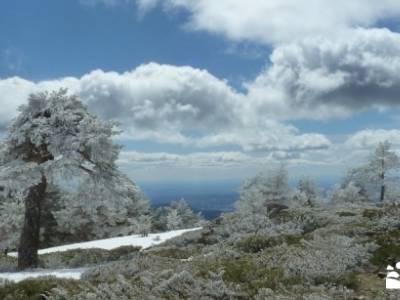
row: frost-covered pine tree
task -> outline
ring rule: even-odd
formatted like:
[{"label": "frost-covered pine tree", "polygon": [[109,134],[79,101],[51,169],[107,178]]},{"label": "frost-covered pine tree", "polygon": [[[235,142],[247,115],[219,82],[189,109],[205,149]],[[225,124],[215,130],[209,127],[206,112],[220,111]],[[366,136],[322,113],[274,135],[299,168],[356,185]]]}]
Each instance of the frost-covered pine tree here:
[{"label": "frost-covered pine tree", "polygon": [[305,178],[301,178],[298,183],[297,188],[295,192],[293,197],[295,202],[301,205],[309,206],[313,206],[316,204],[318,197],[317,189],[314,182],[310,179],[306,177]]},{"label": "frost-covered pine tree", "polygon": [[[114,144],[111,138],[116,132],[114,123],[102,121],[89,113],[86,106],[75,96],[68,95],[66,89],[49,93],[45,92],[37,93],[30,96],[26,105],[21,106],[19,115],[10,126],[8,134],[1,150],[0,183],[7,190],[13,191],[24,199],[24,222],[18,250],[18,269],[24,269],[37,266],[40,229],[43,201],[48,185],[62,178],[63,180],[83,176],[90,178],[99,186],[113,194],[119,192],[119,178],[116,163],[120,150],[120,146]],[[87,199],[83,200],[90,202],[92,198],[90,194]]]},{"label": "frost-covered pine tree", "polygon": [[265,205],[272,204],[287,204],[290,197],[290,188],[288,182],[288,173],[286,169],[282,165],[278,168],[269,171],[267,175],[260,174],[246,181],[243,185],[241,189],[241,199],[245,199],[256,198],[261,200]]},{"label": "frost-covered pine tree", "polygon": [[352,185],[358,188],[359,192],[358,192],[360,197],[365,198],[363,201],[369,200],[369,201],[373,199],[376,192],[376,181],[372,178],[374,177],[371,173],[370,167],[367,165],[363,165],[358,167],[352,168],[348,170],[341,184],[340,188],[344,190],[347,186]]},{"label": "frost-covered pine tree", "polygon": [[400,158],[391,148],[391,144],[387,141],[378,144],[374,152],[366,163],[358,167],[349,170],[346,175],[341,186],[342,189],[346,188],[350,183],[359,189],[359,193],[370,200],[374,200],[376,199],[382,202],[386,200],[388,192],[393,199],[396,188],[389,192],[387,188],[392,188],[397,184],[392,180],[396,177],[393,176],[394,171],[400,169]]},{"label": "frost-covered pine tree", "polygon": [[178,201],[174,201],[170,203],[169,207],[166,208],[167,213],[167,217],[169,215],[171,210],[176,210],[177,215],[180,217],[181,221],[181,228],[188,228],[200,225],[203,220],[203,219],[200,213],[196,214],[191,208],[187,202],[182,198]]},{"label": "frost-covered pine tree", "polygon": [[179,214],[177,209],[170,209],[167,214],[167,227],[169,230],[173,230],[177,229],[182,228],[182,224],[183,224],[181,216]]},{"label": "frost-covered pine tree", "polygon": [[378,144],[377,148],[376,148],[374,153],[370,159],[369,163],[370,171],[374,174],[376,179],[379,183],[380,187],[380,195],[379,199],[382,203],[385,199],[386,187],[386,183],[388,179],[388,174],[392,171],[396,170],[400,168],[400,159],[398,155],[391,149],[391,143],[387,141]]},{"label": "frost-covered pine tree", "polygon": [[242,186],[239,199],[235,204],[237,217],[229,230],[234,234],[240,232],[254,233],[254,234],[270,232],[273,226],[272,221],[272,217],[287,207],[288,202],[291,194],[288,182],[288,175],[286,170],[282,165],[277,169],[272,170],[266,175],[260,174],[246,181]]},{"label": "frost-covered pine tree", "polygon": [[135,232],[141,234],[141,236],[146,237],[150,233],[152,226],[152,218],[150,214],[146,214],[148,215],[142,215],[137,218],[135,224]]}]

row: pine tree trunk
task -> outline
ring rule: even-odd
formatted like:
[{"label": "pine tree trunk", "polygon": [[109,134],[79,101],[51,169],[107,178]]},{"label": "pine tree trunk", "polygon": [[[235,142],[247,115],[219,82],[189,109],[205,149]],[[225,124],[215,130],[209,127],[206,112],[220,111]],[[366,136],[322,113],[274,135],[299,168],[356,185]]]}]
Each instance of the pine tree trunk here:
[{"label": "pine tree trunk", "polygon": [[46,179],[43,175],[42,178],[42,182],[35,186],[31,187],[25,200],[25,212],[24,223],[18,250],[18,269],[23,270],[29,268],[34,268],[38,266],[38,254],[40,235],[40,228],[41,210],[42,202],[44,198],[47,184]]},{"label": "pine tree trunk", "polygon": [[[384,202],[385,194],[385,174],[383,171],[380,176],[381,178],[381,185],[380,198],[380,202],[382,203]],[[383,167],[383,162],[382,165]]]},{"label": "pine tree trunk", "polygon": [[384,202],[385,194],[385,186],[383,183],[381,186],[380,197],[380,201],[381,203]]}]

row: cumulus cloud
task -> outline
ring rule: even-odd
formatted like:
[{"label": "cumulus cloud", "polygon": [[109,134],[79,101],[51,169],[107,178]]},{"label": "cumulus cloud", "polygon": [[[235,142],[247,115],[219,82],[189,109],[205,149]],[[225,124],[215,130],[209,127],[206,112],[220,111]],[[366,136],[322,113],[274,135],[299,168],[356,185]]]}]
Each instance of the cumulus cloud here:
[{"label": "cumulus cloud", "polygon": [[330,141],[322,135],[313,133],[301,134],[295,127],[269,119],[253,110],[247,109],[250,101],[247,96],[231,88],[228,83],[213,76],[206,71],[187,67],[178,67],[153,63],[143,65],[132,71],[123,73],[96,71],[91,72],[79,78],[72,77],[35,83],[16,77],[0,81],[0,91],[2,92],[4,105],[0,108],[0,116],[4,117],[4,122],[9,122],[12,117],[16,115],[16,108],[25,101],[29,93],[41,90],[67,87],[82,98],[93,112],[105,119],[112,119],[120,122],[124,133],[121,139],[150,140],[162,143],[182,144],[199,147],[238,146],[245,150],[263,150],[302,151],[329,147]]},{"label": "cumulus cloud", "polygon": [[[380,21],[400,16],[400,2],[396,0],[386,0],[376,1],[354,0],[323,1],[317,0],[252,0],[246,1],[224,0],[135,0],[140,13],[144,13],[159,6],[167,10],[181,9],[188,12],[186,28],[220,34],[229,39],[240,42],[249,41],[259,44],[268,44],[274,47],[264,70],[257,77],[246,84],[247,91],[243,98],[247,103],[247,111],[255,110],[273,119],[289,120],[303,118],[320,119],[346,117],[364,109],[399,106],[400,76],[397,71],[400,66],[400,34],[384,29],[373,28]],[[142,111],[144,120],[155,112],[150,103],[146,111]],[[112,0],[113,3],[126,3],[126,0]],[[230,90],[227,84],[223,89]],[[252,116],[255,112],[246,112]]]},{"label": "cumulus cloud", "polygon": [[271,55],[271,66],[263,72],[253,81],[248,84],[248,97],[253,100],[253,108],[278,115],[284,118],[312,118],[321,119],[347,116],[364,109],[386,106],[398,106],[400,102],[400,76],[398,71],[400,67],[400,34],[392,32],[386,29],[355,29],[335,38],[329,37],[312,37],[277,47]]},{"label": "cumulus cloud", "polygon": [[131,72],[122,73],[95,71],[82,77],[80,81],[79,93],[97,113],[108,118],[117,118],[123,122],[129,122],[136,128],[177,130],[175,129],[187,127],[193,130],[202,130],[206,128],[222,128],[231,125],[237,115],[239,101],[238,96],[227,83],[214,77],[206,71],[187,67],[177,67],[165,65],[152,64],[141,66]]},{"label": "cumulus cloud", "polygon": [[377,146],[377,144],[381,142],[388,141],[392,143],[396,148],[400,147],[400,130],[394,129],[389,130],[381,129],[367,129],[360,131],[353,134],[346,140],[345,145],[352,149],[372,149]]},{"label": "cumulus cloud", "polygon": [[384,0],[376,1],[354,0],[350,1],[346,0],[327,1],[313,0],[250,0],[246,1],[228,0],[141,0],[135,0],[141,10],[148,11],[156,6],[156,2],[166,10],[181,9],[189,13],[186,27],[193,30],[201,30],[222,35],[234,41],[241,41],[245,40],[268,44],[278,44],[288,42],[309,36],[321,35],[336,35],[349,28],[357,26],[369,27],[383,18],[400,16],[400,3],[396,0]]}]

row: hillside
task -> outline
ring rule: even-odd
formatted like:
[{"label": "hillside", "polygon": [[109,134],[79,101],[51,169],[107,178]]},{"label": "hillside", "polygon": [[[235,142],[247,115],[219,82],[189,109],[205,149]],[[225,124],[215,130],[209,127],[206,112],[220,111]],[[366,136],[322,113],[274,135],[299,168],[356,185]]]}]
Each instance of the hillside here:
[{"label": "hillside", "polygon": [[[34,279],[16,283],[4,282],[0,292],[0,299],[41,299],[38,294],[46,294],[48,300],[75,299],[269,299],[398,299],[400,294],[395,291],[385,290],[386,265],[393,265],[400,256],[400,207],[393,205],[379,206],[365,204],[342,207],[320,206],[311,208],[297,207],[282,210],[261,227],[258,233],[248,231],[243,225],[244,220],[238,220],[238,214],[228,214],[208,224],[201,230],[187,232],[143,251],[129,245],[111,250],[89,249],[78,249],[40,255],[42,268],[87,268],[79,280],[47,278]],[[15,264],[15,257],[2,257],[0,266],[2,270],[12,269]]]}]

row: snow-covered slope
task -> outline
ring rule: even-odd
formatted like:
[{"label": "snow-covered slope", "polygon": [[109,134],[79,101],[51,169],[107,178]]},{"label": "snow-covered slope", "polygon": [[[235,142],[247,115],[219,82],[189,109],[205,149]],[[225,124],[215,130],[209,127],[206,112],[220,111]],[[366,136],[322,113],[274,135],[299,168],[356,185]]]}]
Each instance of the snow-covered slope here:
[{"label": "snow-covered slope", "polygon": [[[150,234],[146,237],[142,237],[141,235],[133,235],[92,241],[72,244],[48,248],[39,250],[39,255],[51,253],[56,252],[62,252],[75,249],[85,249],[98,248],[108,250],[114,249],[123,246],[139,246],[145,249],[150,247],[164,242],[169,239],[179,236],[186,232],[193,231],[201,229],[200,227],[198,228],[186,229],[169,231],[167,232]],[[17,257],[17,252],[10,252],[9,256]]]},{"label": "snow-covered slope", "polygon": [[[189,229],[176,230],[160,233],[149,234],[146,238],[139,235],[133,235],[122,237],[113,238],[72,244],[44,249],[39,250],[39,254],[46,254],[56,252],[61,252],[76,249],[89,249],[98,248],[108,250],[114,249],[123,246],[139,246],[145,249],[163,242],[167,240],[181,235],[187,232],[193,231],[201,229],[201,227]],[[88,269],[82,268],[77,269],[70,269],[48,270],[43,269],[24,272],[4,273],[0,273],[0,279],[4,279],[17,282],[30,278],[33,278],[47,276],[53,276],[61,278],[80,279],[83,272]],[[10,256],[16,257],[17,253],[9,253]]]}]

